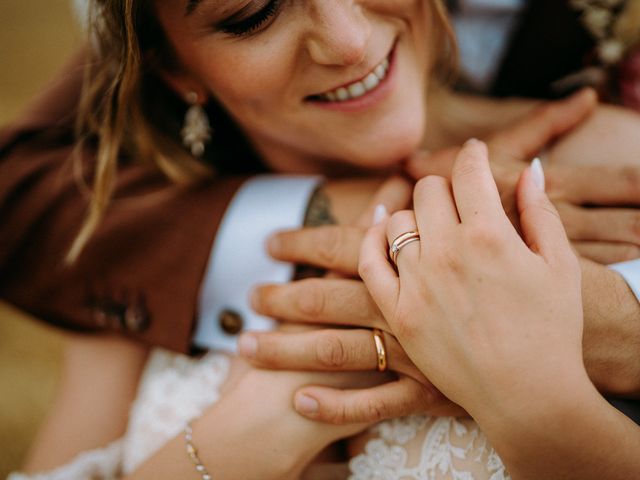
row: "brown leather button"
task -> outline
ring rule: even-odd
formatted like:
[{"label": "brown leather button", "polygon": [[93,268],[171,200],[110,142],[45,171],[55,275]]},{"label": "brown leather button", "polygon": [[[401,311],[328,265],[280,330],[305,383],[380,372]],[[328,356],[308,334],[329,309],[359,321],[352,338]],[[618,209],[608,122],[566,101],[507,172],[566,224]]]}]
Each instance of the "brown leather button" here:
[{"label": "brown leather button", "polygon": [[225,310],[219,314],[219,323],[223,331],[231,335],[236,335],[242,331],[244,322],[240,314],[234,311],[230,310]]},{"label": "brown leather button", "polygon": [[109,323],[107,312],[103,309],[96,307],[92,308],[92,315],[93,321],[95,325],[102,328],[106,328]]},{"label": "brown leather button", "polygon": [[124,315],[123,321],[125,328],[132,332],[138,333],[143,331],[149,326],[149,314],[144,304],[139,302],[136,302],[127,306]]}]

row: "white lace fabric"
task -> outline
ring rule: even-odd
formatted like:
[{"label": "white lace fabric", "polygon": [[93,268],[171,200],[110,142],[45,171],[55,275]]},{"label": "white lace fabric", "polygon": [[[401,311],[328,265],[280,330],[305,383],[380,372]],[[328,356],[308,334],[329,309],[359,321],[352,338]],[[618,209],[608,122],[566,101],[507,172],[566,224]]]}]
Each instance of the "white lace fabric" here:
[{"label": "white lace fabric", "polygon": [[474,421],[470,419],[459,419],[451,417],[431,417],[413,416],[382,422],[369,431],[372,437],[366,444],[363,453],[350,460],[351,480],[509,480],[510,478],[502,462]]},{"label": "white lace fabric", "polygon": [[122,438],[106,447],[82,453],[68,464],[50,472],[33,475],[12,473],[7,480],[108,480],[120,478],[124,474],[129,474],[171,439],[180,433],[187,422],[202,415],[207,408],[219,399],[220,391],[227,378],[230,360],[226,355],[210,353],[199,359],[155,349],[150,356],[143,374],[136,399],[132,407],[126,434]]},{"label": "white lace fabric", "polygon": [[[206,409],[219,399],[221,389],[228,376],[230,360],[226,355],[210,353],[199,360],[161,350],[153,350],[142,377],[137,397],[132,407],[126,435],[105,448],[84,452],[68,464],[48,473],[33,475],[14,473],[7,480],[112,480],[132,472],[172,438],[179,434],[187,422],[202,415]],[[369,431],[363,453],[350,460],[351,480],[503,480],[509,478],[501,461],[476,424],[471,419],[437,418],[413,416],[380,423]]]}]

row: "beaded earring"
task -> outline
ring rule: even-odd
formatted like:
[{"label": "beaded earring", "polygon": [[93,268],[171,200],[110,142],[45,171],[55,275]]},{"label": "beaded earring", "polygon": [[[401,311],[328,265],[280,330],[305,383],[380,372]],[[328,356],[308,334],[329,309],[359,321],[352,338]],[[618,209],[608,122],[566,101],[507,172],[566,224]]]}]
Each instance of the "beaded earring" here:
[{"label": "beaded earring", "polygon": [[211,128],[209,119],[204,109],[198,102],[199,98],[197,92],[189,92],[186,99],[190,106],[186,113],[183,127],[181,131],[181,135],[184,146],[188,148],[193,156],[200,157],[204,154],[205,148],[205,144],[211,140]]}]

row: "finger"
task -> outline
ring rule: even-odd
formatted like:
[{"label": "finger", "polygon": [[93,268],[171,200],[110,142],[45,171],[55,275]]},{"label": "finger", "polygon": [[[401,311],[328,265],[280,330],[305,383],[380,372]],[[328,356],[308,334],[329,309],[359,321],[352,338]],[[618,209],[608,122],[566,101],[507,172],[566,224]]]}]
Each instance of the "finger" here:
[{"label": "finger", "polygon": [[[403,242],[399,238],[403,235],[413,232],[418,232],[418,229],[413,211],[407,210],[403,210],[392,215],[387,225],[387,243],[391,247],[397,246],[401,248],[395,254],[395,261],[399,273],[415,268],[419,259],[420,249],[419,235],[413,239],[409,239]],[[390,254],[392,263],[394,259],[392,254]]]},{"label": "finger", "polygon": [[517,202],[523,236],[524,240],[531,250],[542,255],[548,261],[557,261],[575,257],[572,252],[560,217],[556,209],[548,198],[544,190],[544,173],[539,160],[535,160],[523,173],[517,187]]},{"label": "finger", "polygon": [[595,242],[581,241],[575,241],[571,244],[577,252],[583,257],[605,265],[633,260],[640,258],[640,247],[634,244],[626,243]]},{"label": "finger", "polygon": [[451,179],[451,171],[453,164],[460,149],[458,146],[435,152],[420,151],[410,156],[405,165],[405,171],[413,178],[417,180],[430,175],[436,175]]},{"label": "finger", "polygon": [[448,180],[442,177],[436,176],[428,176],[419,181],[416,185],[414,192],[414,201],[415,217],[421,237],[422,246],[428,248],[425,242],[428,238],[432,237],[459,225],[460,221],[451,190],[450,184]]},{"label": "finger", "polygon": [[258,287],[253,291],[251,298],[252,307],[259,314],[285,321],[348,326],[357,326],[390,330],[363,282],[355,280],[339,279],[320,279],[309,279],[278,285],[266,285]]},{"label": "finger", "polygon": [[464,410],[450,401],[430,384],[422,384],[404,376],[397,380],[378,386],[366,389],[354,390],[341,390],[327,387],[311,386],[301,388],[296,393],[294,399],[294,406],[301,415],[314,420],[338,425],[364,423],[373,423],[389,418],[395,418],[418,414],[457,416],[464,415]]},{"label": "finger", "polygon": [[384,205],[388,213],[393,213],[401,209],[407,208],[412,197],[413,185],[403,178],[399,176],[394,176],[385,181],[376,193],[365,211],[356,222],[356,226],[367,228],[373,225],[374,215],[376,209],[380,205]]},{"label": "finger", "polygon": [[279,232],[270,237],[267,244],[268,253],[275,259],[288,262],[304,264],[341,272],[353,276],[357,276],[360,247],[364,236],[364,231],[357,227],[332,225]]},{"label": "finger", "polygon": [[359,266],[359,273],[376,304],[385,318],[389,318],[395,308],[399,293],[399,280],[393,268],[390,264],[387,253],[388,245],[385,234],[389,219],[387,216],[382,222],[369,229],[362,244]]},{"label": "finger", "polygon": [[586,208],[563,204],[557,207],[568,235],[572,240],[593,241],[618,242],[640,245],[640,211],[636,209],[622,208],[618,209],[606,208]]},{"label": "finger", "polygon": [[640,167],[632,166],[583,166],[579,168],[558,166],[552,166],[552,178],[558,177],[558,181],[553,183],[561,182],[563,198],[576,204],[587,204],[609,206],[640,206]]},{"label": "finger", "polygon": [[593,89],[584,89],[579,92],[563,100],[544,104],[513,127],[495,136],[491,144],[499,146],[518,158],[523,159],[530,158],[536,155],[549,143],[555,138],[569,131],[586,119],[590,115],[597,104],[597,95]]},{"label": "finger", "polygon": [[[300,332],[281,332],[249,333],[242,335],[238,343],[240,354],[257,367],[272,369],[331,372],[346,371],[376,371],[378,358],[372,331],[368,329],[325,329]],[[383,332],[388,369],[421,381],[427,381],[424,376],[411,361],[395,338],[390,334]]]},{"label": "finger", "polygon": [[470,140],[461,150],[454,165],[452,175],[452,188],[456,206],[461,222],[480,222],[485,223],[490,219],[502,219],[506,222],[506,215],[503,208],[496,184],[493,178],[489,164],[487,146],[482,142],[475,140]]}]

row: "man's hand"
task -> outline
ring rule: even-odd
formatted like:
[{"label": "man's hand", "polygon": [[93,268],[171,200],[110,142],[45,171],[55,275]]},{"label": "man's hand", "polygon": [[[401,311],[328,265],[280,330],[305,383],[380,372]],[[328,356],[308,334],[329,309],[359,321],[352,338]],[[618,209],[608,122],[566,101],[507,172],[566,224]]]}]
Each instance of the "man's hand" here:
[{"label": "man's hand", "polygon": [[[597,103],[593,91],[585,90],[563,101],[545,104],[509,129],[495,135],[487,141],[490,151],[491,167],[499,189],[504,208],[515,226],[519,227],[515,198],[516,187],[518,179],[533,157],[548,149],[549,161],[545,167],[547,193],[558,210],[574,247],[581,255],[601,263],[612,263],[638,258],[640,254],[640,211],[624,207],[640,206],[640,143],[629,135],[629,126],[640,127],[640,118],[637,114],[605,108],[593,115]],[[452,148],[431,154],[417,154],[407,162],[407,170],[416,180],[432,173],[449,178],[453,160],[460,149]],[[620,159],[607,158],[604,154],[606,150],[615,152]],[[621,152],[618,143],[628,144],[631,151]],[[604,135],[603,123],[610,126],[609,134]],[[598,163],[590,151],[595,151],[600,157]],[[563,138],[554,144],[559,137]]]}]

